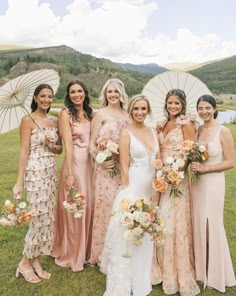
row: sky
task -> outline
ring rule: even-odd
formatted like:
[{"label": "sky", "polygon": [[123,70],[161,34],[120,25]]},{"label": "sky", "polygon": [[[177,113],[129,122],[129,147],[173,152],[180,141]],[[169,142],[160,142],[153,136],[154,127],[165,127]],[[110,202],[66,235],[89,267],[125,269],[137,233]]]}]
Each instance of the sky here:
[{"label": "sky", "polygon": [[36,47],[42,47],[62,45],[70,46],[80,52],[98,57],[107,58],[115,62],[140,64],[153,63],[164,65],[171,63],[198,63],[231,56],[236,54],[236,23],[235,18],[236,0],[0,0],[0,44],[12,44]]}]

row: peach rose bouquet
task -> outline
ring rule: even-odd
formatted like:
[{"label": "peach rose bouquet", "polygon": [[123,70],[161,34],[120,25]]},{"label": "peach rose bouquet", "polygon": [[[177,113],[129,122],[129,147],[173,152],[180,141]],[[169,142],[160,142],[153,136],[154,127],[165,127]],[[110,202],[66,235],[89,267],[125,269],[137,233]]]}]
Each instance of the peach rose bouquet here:
[{"label": "peach rose bouquet", "polygon": [[169,186],[171,186],[171,194],[169,195],[174,195],[174,197],[180,197],[182,194],[178,187],[182,179],[184,179],[184,171],[181,171],[181,168],[183,168],[185,164],[184,160],[181,158],[175,158],[171,156],[170,156],[166,158],[164,162],[165,164],[161,169],[157,170],[156,176],[157,177],[153,179],[152,183],[153,189],[161,193],[166,192]]},{"label": "peach rose bouquet", "polygon": [[21,226],[22,223],[31,221],[33,216],[33,212],[28,210],[28,204],[24,201],[20,201],[20,199],[16,199],[13,201],[9,200],[5,200],[5,202],[1,212],[2,212],[2,214],[0,218],[0,225],[3,226],[10,226],[8,227],[15,226]]},{"label": "peach rose bouquet", "polygon": [[[95,159],[97,163],[102,164],[104,161],[111,160],[114,154],[117,155],[119,155],[119,148],[118,144],[110,140],[103,140],[98,144],[97,149],[96,147],[97,153]],[[120,171],[119,170],[115,165],[113,168],[109,169],[108,170],[111,177],[115,176],[115,175],[119,174]]]},{"label": "peach rose bouquet", "polygon": [[120,211],[115,213],[117,218],[117,222],[125,228],[124,235],[125,248],[122,254],[125,257],[132,257],[128,249],[128,244],[132,242],[132,245],[138,246],[142,245],[145,233],[148,233],[150,235],[156,246],[161,246],[164,244],[163,235],[164,223],[163,219],[159,216],[159,207],[157,206],[151,205],[147,199],[141,197],[134,202],[130,200],[125,198],[121,200],[119,207]]},{"label": "peach rose bouquet", "polygon": [[[188,140],[185,140],[183,143],[182,149],[186,158],[190,163],[195,162],[205,162],[209,157],[208,148],[207,150],[207,145],[200,144],[200,143]],[[199,178],[199,175],[200,174],[191,172],[191,177],[192,181],[193,181],[198,178]]]},{"label": "peach rose bouquet", "polygon": [[68,212],[73,213],[75,219],[76,218],[81,218],[85,210],[86,200],[86,198],[84,194],[78,192],[74,186],[73,185],[67,193],[67,197],[63,204],[64,207]]}]

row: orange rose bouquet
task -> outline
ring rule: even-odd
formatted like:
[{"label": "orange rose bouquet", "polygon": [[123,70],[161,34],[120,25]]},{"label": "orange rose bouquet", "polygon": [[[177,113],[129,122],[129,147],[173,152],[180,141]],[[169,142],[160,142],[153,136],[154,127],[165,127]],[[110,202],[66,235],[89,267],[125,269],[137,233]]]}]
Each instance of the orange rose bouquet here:
[{"label": "orange rose bouquet", "polygon": [[[209,157],[209,155],[208,150],[206,145],[200,144],[200,143],[188,140],[185,140],[183,144],[182,149],[184,153],[186,158],[190,163],[193,162],[205,162]],[[191,178],[193,181],[198,178],[199,178],[199,175],[200,174],[191,172]]]},{"label": "orange rose bouquet", "polygon": [[63,204],[64,207],[68,212],[73,213],[75,219],[76,218],[81,218],[85,210],[86,200],[86,196],[81,193],[78,192],[74,186],[73,185],[67,193],[67,197]]},{"label": "orange rose bouquet", "polygon": [[5,200],[5,202],[1,212],[2,212],[2,214],[0,218],[0,225],[3,226],[10,226],[8,227],[15,226],[20,226],[22,223],[31,221],[33,216],[33,212],[28,210],[28,206],[26,202],[19,199],[17,199],[12,201],[8,200]]},{"label": "orange rose bouquet", "polygon": [[161,193],[166,192],[169,186],[171,186],[171,195],[174,195],[174,197],[180,197],[182,194],[178,187],[181,181],[184,177],[184,171],[179,170],[184,166],[185,163],[183,159],[179,158],[175,158],[171,156],[170,156],[165,159],[165,163],[163,167],[157,171],[156,176],[157,177],[153,179],[152,183],[153,189]]}]

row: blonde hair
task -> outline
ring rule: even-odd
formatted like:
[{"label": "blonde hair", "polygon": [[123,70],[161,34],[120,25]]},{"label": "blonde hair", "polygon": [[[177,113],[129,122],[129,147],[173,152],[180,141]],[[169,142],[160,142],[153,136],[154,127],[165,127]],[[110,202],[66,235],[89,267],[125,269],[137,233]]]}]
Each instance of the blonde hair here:
[{"label": "blonde hair", "polygon": [[148,108],[148,115],[150,115],[152,111],[151,108],[150,103],[148,99],[145,95],[141,94],[136,94],[138,95],[134,95],[129,102],[128,109],[129,110],[127,110],[130,117],[132,118],[132,113],[134,106],[137,101],[143,100],[147,102]]},{"label": "blonde hair", "polygon": [[106,97],[106,91],[108,86],[111,85],[119,92],[120,96],[120,105],[122,109],[126,110],[127,108],[128,100],[128,96],[126,93],[124,85],[122,81],[116,78],[111,79],[107,80],[102,89],[101,92],[99,99],[101,103],[102,107],[106,107],[108,105],[108,101]]}]

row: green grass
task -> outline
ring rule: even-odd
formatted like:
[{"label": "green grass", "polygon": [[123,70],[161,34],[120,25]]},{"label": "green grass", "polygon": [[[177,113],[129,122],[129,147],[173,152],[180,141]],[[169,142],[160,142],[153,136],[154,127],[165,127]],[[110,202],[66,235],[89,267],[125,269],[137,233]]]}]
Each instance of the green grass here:
[{"label": "green grass", "polygon": [[[52,257],[43,257],[42,264],[52,275],[49,281],[45,280],[36,285],[27,283],[23,278],[15,279],[15,273],[16,267],[21,258],[25,235],[27,230],[27,225],[20,228],[0,228],[0,296],[33,296],[58,296],[62,295],[71,296],[101,296],[105,290],[105,276],[99,272],[98,267],[92,267],[86,266],[83,272],[78,272],[74,273],[69,269],[64,269],[55,265]],[[5,134],[0,135],[0,207],[2,207],[4,200],[11,197],[11,191],[16,179],[17,171],[17,164],[19,152],[19,142],[18,129]],[[236,269],[236,197],[235,199],[236,185],[235,178],[236,172],[236,168],[226,172],[226,181],[225,220],[225,226],[232,257],[235,271]],[[151,296],[164,295],[160,284],[154,287]],[[206,289],[204,292],[201,286],[201,295],[211,296],[214,295],[221,295],[221,293],[211,290]],[[227,289],[226,295],[236,295],[236,287]],[[236,125],[229,125],[234,137],[236,143]],[[58,169],[58,174],[62,161],[63,155],[57,157]]]}]

